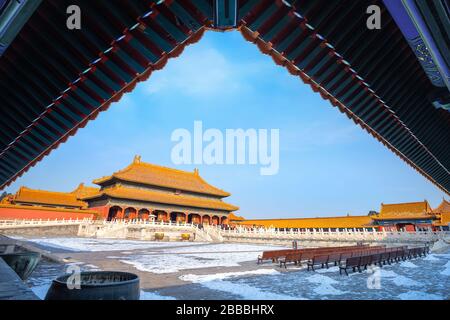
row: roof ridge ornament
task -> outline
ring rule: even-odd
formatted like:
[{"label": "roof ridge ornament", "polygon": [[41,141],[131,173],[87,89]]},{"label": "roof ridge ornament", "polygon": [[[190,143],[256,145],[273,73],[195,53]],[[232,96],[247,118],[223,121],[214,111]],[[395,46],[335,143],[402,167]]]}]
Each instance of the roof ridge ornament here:
[{"label": "roof ridge ornament", "polygon": [[138,164],[141,163],[141,155],[135,155],[133,162],[134,164]]}]

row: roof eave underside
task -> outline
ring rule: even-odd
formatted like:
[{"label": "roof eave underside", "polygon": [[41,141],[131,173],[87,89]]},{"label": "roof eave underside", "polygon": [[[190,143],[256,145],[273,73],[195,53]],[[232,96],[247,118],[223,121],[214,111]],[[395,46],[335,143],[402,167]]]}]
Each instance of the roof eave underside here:
[{"label": "roof eave underside", "polygon": [[[168,1],[157,5],[148,1],[121,2],[50,0],[43,2],[0,61],[0,86],[3,104],[0,125],[5,129],[0,132],[0,188],[6,186],[73,134],[112,102],[119,100],[123,93],[132,90],[137,82],[147,79],[153,71],[161,69],[170,57],[177,57],[186,45],[199,40],[206,26],[210,27],[212,16],[212,1]],[[365,31],[365,12],[370,0],[333,2],[324,0],[304,1],[293,7],[282,1],[261,0],[239,1],[240,29],[246,39],[256,43],[261,51],[272,56],[277,63],[286,67],[293,74],[299,76],[317,92],[445,192],[450,194],[450,150],[447,145],[450,140],[449,117],[442,117],[442,110],[436,110],[427,99],[427,92],[433,88],[397,27],[380,1],[374,1],[383,9],[382,30]],[[78,3],[85,11],[82,29],[73,33],[61,31],[58,13],[69,5]],[[29,63],[31,57],[40,63]]]}]

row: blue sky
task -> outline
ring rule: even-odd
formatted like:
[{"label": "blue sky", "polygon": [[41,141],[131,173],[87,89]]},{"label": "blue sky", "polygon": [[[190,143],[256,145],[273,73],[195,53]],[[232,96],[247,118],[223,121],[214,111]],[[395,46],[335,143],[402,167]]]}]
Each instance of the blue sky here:
[{"label": "blue sky", "polygon": [[[303,217],[367,214],[369,210],[379,210],[380,203],[386,203],[428,200],[432,206],[437,206],[445,194],[441,191],[330,104],[315,93],[298,78],[292,76],[283,68],[276,65],[269,56],[261,54],[256,46],[244,40],[238,32],[207,32],[199,43],[187,47],[179,58],[170,60],[164,69],[153,74],[148,81],[142,83],[81,130],[5,190],[13,193],[22,185],[34,188],[62,191],[71,191],[82,181],[89,185],[93,179],[110,174],[128,165],[136,154],[140,154],[143,161],[188,170],[198,167],[201,176],[211,183],[231,193],[227,201],[240,207],[239,214],[248,218]],[[185,128],[192,131],[195,120],[202,120],[204,128],[231,129],[280,129],[280,167],[277,175],[260,176],[260,165],[174,165],[171,161],[171,149],[176,144],[170,140],[174,129]]]}]

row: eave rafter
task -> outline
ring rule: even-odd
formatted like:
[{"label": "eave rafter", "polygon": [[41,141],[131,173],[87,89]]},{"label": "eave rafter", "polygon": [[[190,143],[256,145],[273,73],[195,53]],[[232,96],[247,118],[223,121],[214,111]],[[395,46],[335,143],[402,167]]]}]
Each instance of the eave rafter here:
[{"label": "eave rafter", "polygon": [[[0,188],[7,186],[101,112],[120,99],[124,93],[132,91],[138,82],[147,80],[153,71],[162,69],[170,58],[179,56],[187,45],[198,41],[206,30],[224,31],[238,28],[246,40],[256,44],[260,51],[271,56],[275,63],[286,68],[291,74],[296,76],[363,128],[389,149],[449,195],[450,187],[450,150],[448,146],[450,117],[442,110],[429,111],[429,103],[425,94],[429,82],[418,64],[411,60],[410,48],[398,34],[395,23],[388,18],[383,32],[371,34],[353,32],[365,20],[361,15],[352,20],[347,18],[365,6],[367,1],[353,2],[346,7],[322,0],[301,2],[295,7],[292,1],[252,0],[230,1],[228,9],[235,12],[235,16],[228,12],[218,17],[217,1],[209,0],[136,1],[129,5],[113,2],[105,8],[102,2],[74,1],[90,8],[92,12],[105,9],[101,14],[86,15],[86,28],[82,32],[71,34],[56,28],[59,22],[50,18],[71,2],[67,0],[48,0],[39,7],[22,32],[0,60],[0,86],[4,103],[0,112],[0,124],[5,129],[0,134]],[[368,36],[374,44],[360,45]],[[29,63],[31,52],[38,63]],[[380,0],[375,0],[383,9],[383,14],[388,15]],[[411,83],[412,71],[418,77]],[[387,56],[391,59],[390,63],[382,63]],[[30,37],[42,28],[42,34]],[[386,49],[377,52],[377,45]],[[57,47],[52,46],[53,42],[62,43]]]}]

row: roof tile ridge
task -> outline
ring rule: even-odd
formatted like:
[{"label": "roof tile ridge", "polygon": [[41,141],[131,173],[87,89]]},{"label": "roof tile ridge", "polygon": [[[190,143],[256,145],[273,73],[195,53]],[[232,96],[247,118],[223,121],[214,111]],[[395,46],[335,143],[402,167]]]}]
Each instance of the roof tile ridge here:
[{"label": "roof tile ridge", "polygon": [[34,189],[26,187],[23,188],[25,189],[32,192],[36,192],[52,194],[63,195],[68,195],[66,196],[72,195],[72,192],[56,191],[50,190],[38,189]]},{"label": "roof tile ridge", "polygon": [[199,175],[198,171],[197,171],[193,173],[195,177],[201,181],[203,183],[214,189],[219,191],[227,195],[225,196],[229,196],[232,195],[228,192],[224,190],[214,186],[210,184],[206,181]]},{"label": "roof tile ridge", "polygon": [[132,163],[134,164],[142,166],[149,167],[156,169],[161,169],[174,172],[186,174],[193,175],[195,176],[195,172],[192,172],[185,170],[169,167],[146,162],[140,162],[136,163]]},{"label": "roof tile ridge", "polygon": [[422,204],[428,201],[426,200],[422,201],[416,201],[410,202],[394,203],[382,203],[383,206],[390,205],[398,205],[415,204]]}]

